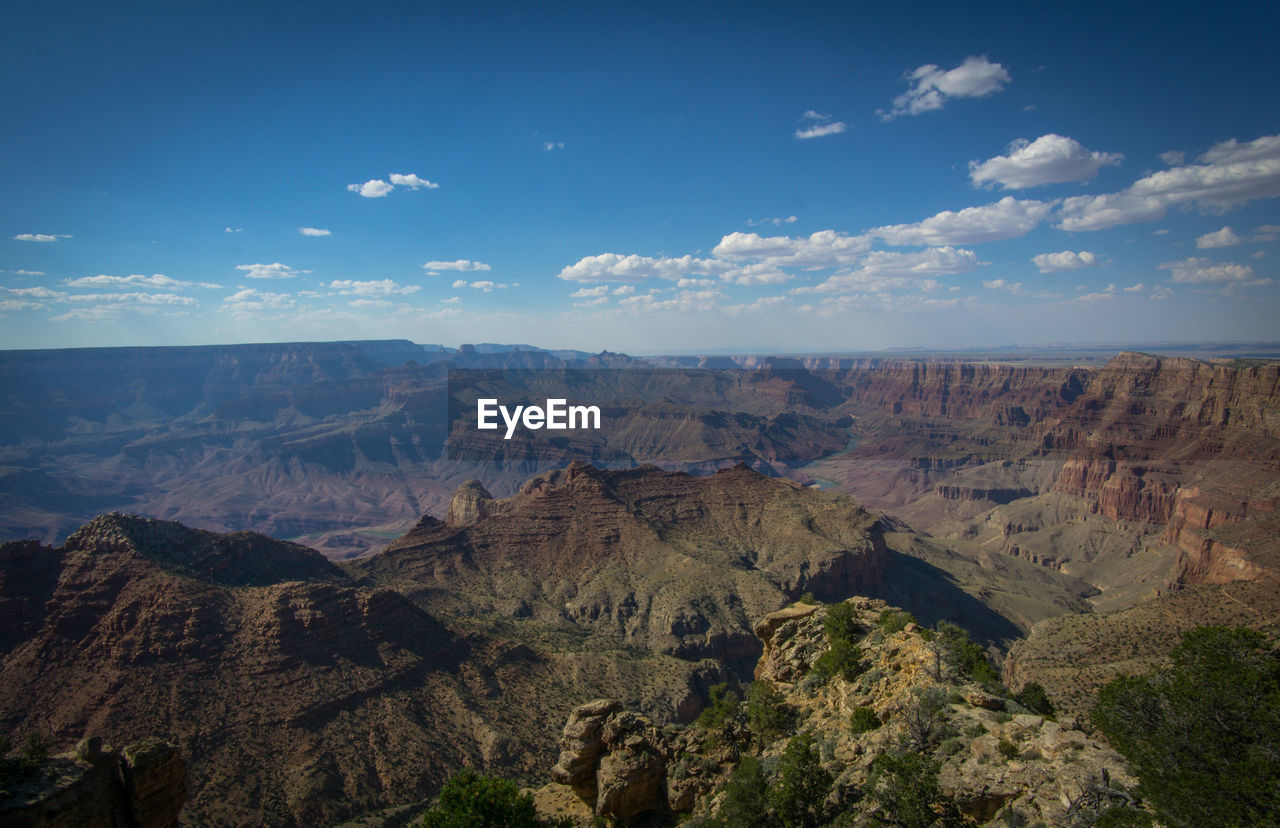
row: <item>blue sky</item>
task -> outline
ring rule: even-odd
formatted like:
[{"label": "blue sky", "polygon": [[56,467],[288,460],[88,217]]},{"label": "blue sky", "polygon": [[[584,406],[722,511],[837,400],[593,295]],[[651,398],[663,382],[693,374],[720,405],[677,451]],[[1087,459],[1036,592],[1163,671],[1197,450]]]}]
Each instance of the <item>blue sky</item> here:
[{"label": "blue sky", "polygon": [[423,342],[507,341],[642,353],[720,349],[814,351],[1080,342],[1275,340],[1280,316],[1280,63],[1276,4],[1003,4],[705,3],[463,4],[49,3],[9,9],[0,39],[0,93],[7,116],[0,149],[0,348],[147,345],[401,337]]}]

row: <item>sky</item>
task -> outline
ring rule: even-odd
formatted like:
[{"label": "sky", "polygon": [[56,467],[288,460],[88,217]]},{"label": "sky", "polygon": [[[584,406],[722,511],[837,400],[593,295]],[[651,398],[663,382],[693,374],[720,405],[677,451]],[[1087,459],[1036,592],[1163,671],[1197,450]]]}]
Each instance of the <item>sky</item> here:
[{"label": "sky", "polygon": [[487,3],[52,3],[7,8],[0,55],[0,349],[398,338],[424,343],[521,342],[549,347],[652,353],[729,351],[822,352],[1075,343],[1280,340],[1280,49],[1280,7],[1273,3]]}]

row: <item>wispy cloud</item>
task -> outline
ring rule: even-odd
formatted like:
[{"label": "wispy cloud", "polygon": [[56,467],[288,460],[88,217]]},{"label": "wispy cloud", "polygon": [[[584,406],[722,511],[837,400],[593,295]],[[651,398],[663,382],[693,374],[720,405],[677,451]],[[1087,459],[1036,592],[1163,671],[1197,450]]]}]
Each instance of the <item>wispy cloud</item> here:
[{"label": "wispy cloud", "polygon": [[298,227],[298,231],[302,235],[310,237],[323,237],[331,235],[331,231],[327,229],[308,227]]},{"label": "wispy cloud", "polygon": [[245,271],[245,277],[253,279],[288,279],[312,271],[306,270],[298,270],[278,262],[269,264],[256,264],[238,265],[235,269]]},{"label": "wispy cloud", "polygon": [[784,217],[776,217],[757,219],[749,219],[745,221],[746,225],[754,227],[769,224],[776,226],[795,223],[798,218],[794,215]]},{"label": "wispy cloud", "polygon": [[243,232],[243,227],[234,227],[228,226],[224,228],[224,233],[238,233]]},{"label": "wispy cloud", "polygon": [[420,285],[401,285],[390,279],[385,279],[374,281],[338,280],[331,281],[328,286],[342,295],[377,296],[400,295],[407,295],[420,291]]},{"label": "wispy cloud", "polygon": [[1233,263],[1216,263],[1205,257],[1192,257],[1179,262],[1171,262],[1158,265],[1158,269],[1165,269],[1171,271],[1171,281],[1175,283],[1204,283],[1247,282],[1253,280],[1254,272],[1252,266]]},{"label": "wispy cloud", "polygon": [[847,124],[841,121],[832,121],[832,115],[821,113],[814,110],[808,110],[802,115],[801,124],[794,132],[794,137],[803,140],[843,133],[848,129]]},{"label": "wispy cloud", "polygon": [[136,274],[127,276],[99,275],[81,277],[62,281],[65,286],[73,288],[142,288],[171,290],[189,288],[217,289],[219,285],[207,283],[190,282],[174,279],[163,274],[144,275]]},{"label": "wispy cloud", "polygon": [[21,233],[14,236],[13,240],[33,242],[51,243],[59,240],[73,238],[68,234]]},{"label": "wispy cloud", "polygon": [[1086,181],[1096,176],[1100,167],[1119,164],[1123,158],[1122,154],[1091,151],[1072,138],[1050,133],[1031,141],[1019,139],[1010,144],[1006,155],[994,157],[983,162],[973,161],[969,162],[970,178],[975,186],[992,186],[997,182],[1005,189],[1020,189],[1055,183]]},{"label": "wispy cloud", "polygon": [[456,289],[467,288],[478,290],[485,293],[490,293],[498,289],[508,289],[511,285],[488,280],[480,280],[468,283],[466,280],[459,279],[452,282],[452,287]]},{"label": "wispy cloud", "polygon": [[550,152],[558,150],[562,150],[566,147],[564,142],[557,142],[547,141],[542,143],[545,151]]},{"label": "wispy cloud", "polygon": [[452,261],[428,261],[421,266],[426,270],[434,273],[430,275],[435,275],[442,271],[457,271],[461,272],[478,271],[491,271],[491,265],[482,262],[463,259]]},{"label": "wispy cloud", "polygon": [[1011,75],[1001,64],[991,62],[984,56],[969,56],[961,65],[949,70],[942,70],[939,66],[932,64],[922,65],[905,76],[912,84],[909,90],[894,100],[892,110],[888,112],[880,111],[881,118],[886,121],[902,115],[915,115],[942,108],[949,99],[983,97],[1002,91],[1005,85],[1011,81]]}]

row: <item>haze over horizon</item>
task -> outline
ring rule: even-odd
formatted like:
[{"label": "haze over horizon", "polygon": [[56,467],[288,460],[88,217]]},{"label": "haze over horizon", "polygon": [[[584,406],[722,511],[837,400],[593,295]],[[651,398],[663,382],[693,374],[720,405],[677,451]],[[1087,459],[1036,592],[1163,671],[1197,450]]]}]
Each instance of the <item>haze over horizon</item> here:
[{"label": "haze over horizon", "polygon": [[641,353],[773,349],[794,352],[976,347],[1048,342],[1274,341],[1280,301],[1275,262],[1280,255],[1280,99],[1257,92],[1280,68],[1270,36],[1280,19],[1276,6],[1200,4],[1150,10],[1099,4],[965,8],[932,3],[870,10],[832,2],[770,7],[597,4],[498,5],[481,12],[381,2],[363,3],[354,17],[339,7],[67,2],[13,8],[0,38],[0,89],[11,126],[0,139],[0,349],[401,338],[423,343],[530,342],[544,347]]}]

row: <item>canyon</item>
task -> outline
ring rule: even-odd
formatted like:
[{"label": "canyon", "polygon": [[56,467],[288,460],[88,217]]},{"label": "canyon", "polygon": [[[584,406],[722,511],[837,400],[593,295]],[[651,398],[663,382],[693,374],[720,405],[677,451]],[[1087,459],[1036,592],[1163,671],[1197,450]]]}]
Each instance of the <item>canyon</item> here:
[{"label": "canyon", "polygon": [[[444,348],[401,341],[0,353],[0,541],[0,705],[0,722],[8,732],[51,732],[63,750],[90,734],[119,745],[159,736],[182,752],[191,786],[184,822],[320,824],[422,800],[462,765],[542,785],[563,724],[578,706],[604,697],[660,726],[694,720],[718,683],[745,687],[769,645],[755,624],[796,599],[838,602],[854,596],[910,610],[923,626],[955,620],[990,650],[1010,687],[1041,683],[1062,714],[1085,722],[1094,692],[1114,675],[1155,667],[1186,629],[1207,622],[1280,630],[1280,362],[1261,359],[1199,359],[1141,354],[1017,360],[855,357],[637,358],[509,346]],[[558,388],[597,395],[605,425],[599,432],[513,435],[467,431],[455,415],[482,397],[573,398]],[[1027,814],[1052,808],[1031,796]]]}]

